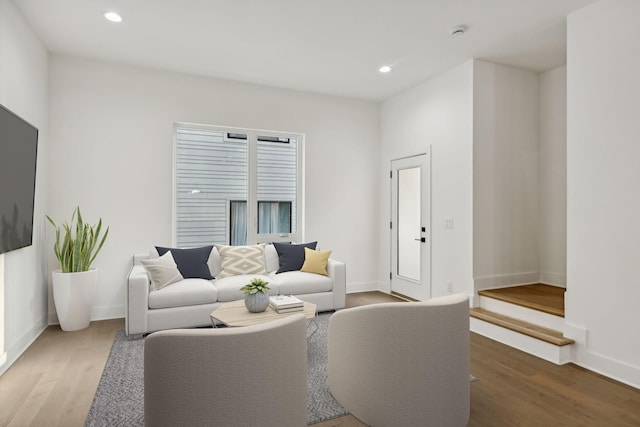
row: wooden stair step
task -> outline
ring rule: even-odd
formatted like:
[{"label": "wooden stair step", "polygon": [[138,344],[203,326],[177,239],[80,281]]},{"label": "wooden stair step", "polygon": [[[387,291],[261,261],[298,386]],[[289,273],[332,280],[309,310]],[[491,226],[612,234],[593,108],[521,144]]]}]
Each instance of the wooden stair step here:
[{"label": "wooden stair step", "polygon": [[560,287],[543,284],[530,284],[496,289],[482,290],[477,293],[482,296],[506,302],[539,311],[557,316],[564,317],[564,297],[565,289]]},{"label": "wooden stair step", "polygon": [[475,318],[506,328],[557,346],[563,346],[573,344],[574,340],[564,337],[561,332],[535,325],[524,321],[499,314],[480,308],[471,308],[470,315]]}]

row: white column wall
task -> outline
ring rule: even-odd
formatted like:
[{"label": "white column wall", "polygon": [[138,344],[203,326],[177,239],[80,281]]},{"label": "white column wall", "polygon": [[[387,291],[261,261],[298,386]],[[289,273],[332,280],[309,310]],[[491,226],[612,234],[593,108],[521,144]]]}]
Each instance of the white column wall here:
[{"label": "white column wall", "polygon": [[537,282],[539,277],[538,246],[539,165],[538,145],[539,111],[538,96],[539,86],[537,73],[483,61],[475,60],[473,82],[473,265],[476,290],[515,284]]},{"label": "white column wall", "polygon": [[36,184],[33,245],[4,254],[4,274],[0,268],[0,330],[0,374],[4,372],[37,337],[47,325],[47,302],[46,269],[44,263],[44,216],[46,212],[48,133],[47,121],[48,71],[48,55],[44,47],[12,3],[4,0],[0,0],[0,103],[39,129],[38,155]]},{"label": "white column wall", "polygon": [[540,74],[540,127],[539,172],[540,184],[539,219],[539,248],[540,282],[565,287],[566,283],[566,202],[567,198],[566,181],[566,65]]},{"label": "white column wall", "polygon": [[640,27],[636,24],[640,13],[640,3],[636,0],[603,0],[568,16],[567,107],[567,255],[566,334],[577,340],[576,363],[640,388],[640,309],[640,276],[637,268],[640,257],[640,166],[640,80]]},{"label": "white column wall", "polygon": [[[99,216],[111,227],[109,239],[94,264],[99,270],[98,294],[92,317],[96,319],[124,316],[125,284],[133,253],[147,252],[155,244],[170,245],[172,238],[172,213],[173,123],[177,121],[304,133],[306,137],[305,204],[306,240],[318,240],[321,248],[333,250],[333,256],[347,264],[347,291],[377,287],[377,272],[372,266],[377,258],[378,191],[375,185],[378,175],[378,107],[376,103],[285,90],[63,56],[52,56],[51,61],[50,84],[51,137],[50,214],[58,220],[68,219],[76,205],[80,206],[86,219],[95,222]],[[50,305],[51,321],[55,321],[55,308]],[[51,253],[50,269],[56,265]]]},{"label": "white column wall", "polygon": [[[382,291],[390,291],[389,273],[390,269],[390,185],[389,172],[391,160],[428,151],[428,146],[432,146],[431,173],[431,218],[431,247],[432,259],[431,264],[432,298],[447,294],[447,282],[453,282],[453,292],[473,294],[472,263],[472,103],[473,61],[469,61],[428,81],[384,101],[381,106],[381,152],[377,180],[379,187],[379,222],[376,229],[380,236],[379,265],[378,274]],[[445,218],[453,218],[454,229],[445,229]]]}]

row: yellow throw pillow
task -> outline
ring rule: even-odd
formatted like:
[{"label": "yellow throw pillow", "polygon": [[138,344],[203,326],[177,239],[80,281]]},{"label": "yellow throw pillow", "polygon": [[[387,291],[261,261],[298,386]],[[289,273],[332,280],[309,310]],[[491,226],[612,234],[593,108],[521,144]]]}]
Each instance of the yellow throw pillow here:
[{"label": "yellow throw pillow", "polygon": [[310,249],[306,247],[304,248],[305,256],[305,260],[302,267],[299,271],[324,275],[328,275],[327,269],[328,259],[332,252],[331,250],[323,251],[319,251]]}]

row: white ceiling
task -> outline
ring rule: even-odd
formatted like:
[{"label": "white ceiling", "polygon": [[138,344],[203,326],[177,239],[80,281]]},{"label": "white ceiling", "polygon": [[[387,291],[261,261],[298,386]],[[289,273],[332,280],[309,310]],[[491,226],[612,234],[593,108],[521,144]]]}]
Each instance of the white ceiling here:
[{"label": "white ceiling", "polygon": [[[272,86],[370,100],[382,100],[432,77],[474,57],[537,71],[544,71],[564,64],[566,55],[566,15],[596,0],[54,0],[12,0],[51,52]],[[109,23],[101,15],[108,10],[116,10],[125,20],[119,24]],[[469,28],[463,36],[449,36],[450,27],[463,25]],[[392,73],[380,74],[377,68],[386,64],[394,66]]]}]

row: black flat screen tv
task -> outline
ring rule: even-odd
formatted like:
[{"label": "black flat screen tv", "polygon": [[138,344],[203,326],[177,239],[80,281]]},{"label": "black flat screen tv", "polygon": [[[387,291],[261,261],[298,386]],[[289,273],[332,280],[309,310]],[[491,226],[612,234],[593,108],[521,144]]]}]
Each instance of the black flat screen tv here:
[{"label": "black flat screen tv", "polygon": [[12,112],[0,104],[0,254],[32,245],[37,153],[38,129],[33,126]]}]

